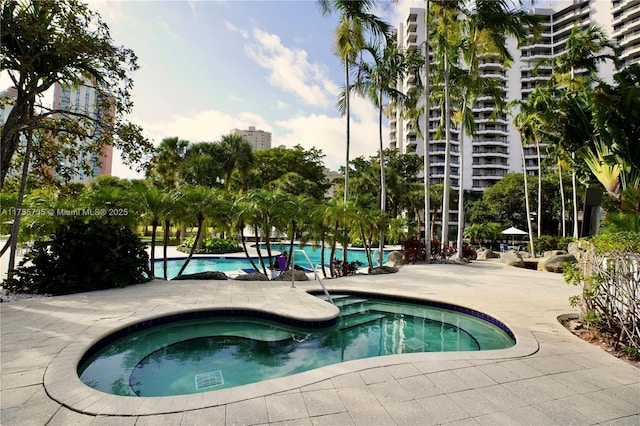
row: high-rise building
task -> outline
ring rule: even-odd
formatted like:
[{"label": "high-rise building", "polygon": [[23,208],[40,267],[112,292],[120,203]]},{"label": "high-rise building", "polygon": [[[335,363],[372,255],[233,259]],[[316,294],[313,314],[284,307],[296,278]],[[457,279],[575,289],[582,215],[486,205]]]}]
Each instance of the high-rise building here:
[{"label": "high-rise building", "polygon": [[[96,89],[89,85],[68,86],[56,83],[54,87],[54,92],[53,109],[58,110],[82,113],[94,118],[105,113],[100,107],[99,97],[100,95]],[[74,160],[68,158],[63,160],[65,166],[76,169],[70,180],[74,182],[88,183],[95,177],[103,175],[111,175],[112,166],[113,148],[112,144],[104,146],[100,155],[91,156],[91,158],[82,158]],[[79,166],[78,161],[83,161],[91,165],[91,172],[87,174],[79,170]],[[93,139],[99,137],[100,129],[96,129]],[[87,144],[91,142],[90,140],[85,140],[77,142],[81,144]],[[115,111],[110,111],[106,114],[113,114]]]},{"label": "high-rise building", "polygon": [[[563,53],[568,38],[575,25],[584,28],[590,25],[598,26],[622,48],[621,58],[625,66],[640,61],[640,0],[569,0],[546,7],[530,9],[530,13],[540,16],[542,23],[542,36],[519,48],[515,40],[509,40],[507,46],[515,60],[508,69],[496,56],[486,56],[481,59],[479,67],[483,76],[499,78],[506,102],[517,99],[525,99],[535,86],[547,80],[551,74],[551,67],[540,67],[535,74],[533,70],[541,59],[551,59]],[[464,156],[464,169],[462,187],[467,190],[481,191],[493,185],[509,172],[522,172],[524,168],[520,147],[521,139],[509,116],[490,117],[495,108],[491,97],[479,97],[471,108],[474,114],[477,137],[464,136],[463,152],[460,152],[460,130],[451,128],[451,186],[457,190],[460,184],[460,155]],[[404,118],[400,111],[396,109],[390,117],[390,148],[397,148],[403,153],[413,153],[423,156],[423,141],[411,121]],[[431,105],[429,116],[429,155],[430,165],[429,176],[432,183],[442,182],[444,178],[445,142],[434,137],[440,118],[440,105]],[[411,8],[406,18],[398,27],[398,41],[404,49],[422,46],[425,39],[424,8]],[[528,173],[537,174],[539,167],[535,147],[525,147],[525,162]],[[600,64],[599,75],[606,81],[611,82],[614,71],[611,61]],[[415,82],[415,76],[408,76],[398,88],[406,92]],[[424,117],[418,120],[420,128],[424,127]]]},{"label": "high-rise building", "polygon": [[250,126],[248,130],[242,130],[235,128],[231,130],[231,134],[235,135],[239,135],[243,137],[246,142],[249,143],[254,151],[270,149],[271,147],[271,133],[261,130],[256,130],[255,126]]}]

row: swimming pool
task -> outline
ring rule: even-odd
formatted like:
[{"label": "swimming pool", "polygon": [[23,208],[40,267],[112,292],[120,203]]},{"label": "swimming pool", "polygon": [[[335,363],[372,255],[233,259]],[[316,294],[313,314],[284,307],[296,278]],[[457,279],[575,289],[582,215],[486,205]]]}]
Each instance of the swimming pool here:
[{"label": "swimming pool", "polygon": [[250,312],[216,311],[177,314],[127,328],[94,345],[85,355],[78,366],[78,374],[84,383],[103,392],[126,396],[158,396],[187,394],[222,389],[290,375],[345,361],[386,355],[421,352],[472,351],[509,348],[515,344],[515,339],[506,326],[477,312],[450,305],[437,306],[423,302],[409,302],[357,294],[333,295],[341,312],[337,320],[330,323],[304,324],[270,316],[260,318]]},{"label": "swimming pool", "polygon": [[[190,274],[208,271],[219,271],[227,273],[235,273],[241,270],[252,268],[251,262],[244,256],[240,254],[234,254],[230,255],[196,257],[192,258],[183,274]],[[302,249],[309,257],[314,266],[321,264],[321,251],[320,247],[307,245],[302,247],[295,245],[294,250]],[[184,259],[170,259],[167,263],[167,277],[172,278],[177,275],[186,258]],[[366,256],[363,250],[353,249],[348,249],[349,261],[361,261],[365,266],[367,263]],[[309,269],[309,263],[301,252],[294,252],[294,260],[296,264]],[[158,276],[162,275],[163,262],[162,259],[156,259],[155,264],[155,274]],[[284,251],[288,251],[289,245],[272,245],[272,250],[279,252]],[[330,252],[330,248],[325,248],[325,262],[329,263]],[[336,249],[336,256],[341,258],[342,254],[341,249]],[[266,250],[263,249],[262,253],[267,263]],[[259,267],[259,260],[254,257],[254,261]],[[385,252],[384,262],[390,250]],[[375,261],[373,265],[378,265]]]}]

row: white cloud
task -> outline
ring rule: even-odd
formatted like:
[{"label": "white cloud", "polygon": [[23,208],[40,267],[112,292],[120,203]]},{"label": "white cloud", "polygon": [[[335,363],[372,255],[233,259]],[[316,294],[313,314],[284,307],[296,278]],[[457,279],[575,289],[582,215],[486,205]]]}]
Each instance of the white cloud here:
[{"label": "white cloud", "polygon": [[239,32],[244,39],[249,38],[249,34],[248,31],[240,29],[241,28],[236,27],[233,23],[229,21],[225,21],[225,25],[228,30],[236,32]]},{"label": "white cloud", "polygon": [[279,36],[255,28],[252,33],[253,39],[256,43],[246,45],[245,50],[248,56],[261,66],[270,71],[268,78],[270,84],[296,96],[308,105],[326,107],[331,105],[335,93],[331,93],[328,89],[336,86],[327,79],[327,68],[319,64],[309,62],[307,52],[301,49],[291,49],[283,45]]},{"label": "white cloud", "polygon": [[[273,133],[272,147],[283,145],[289,148],[299,144],[306,149],[314,148],[321,149],[326,156],[324,160],[326,166],[334,170],[344,165],[346,150],[346,122],[344,117],[332,117],[322,114],[302,114],[277,121],[274,129],[264,117],[251,112],[244,112],[234,116],[215,110],[209,110],[190,115],[177,115],[166,121],[147,123],[137,123],[145,129],[145,135],[154,141],[155,145],[159,144],[163,138],[176,136],[192,142],[216,141],[235,128],[245,129],[251,126]],[[350,160],[359,156],[370,157],[377,152],[379,144],[378,133],[377,110],[369,101],[355,96],[351,103],[352,119],[351,123]],[[143,178],[120,163],[119,154],[114,153],[113,175],[126,178]],[[384,146],[388,146],[388,128],[383,128]]]},{"label": "white cloud", "polygon": [[[301,115],[290,119],[278,121],[277,126],[286,130],[285,134],[279,136],[275,145],[284,145],[288,147],[294,147],[297,143],[307,149],[314,147],[322,150],[325,155],[325,165],[331,169],[336,170],[345,164],[346,148],[346,117],[332,117],[314,114],[306,116]],[[351,104],[350,149],[350,160],[359,156],[370,157],[378,151],[379,143],[377,113],[374,107],[366,100],[359,98],[353,98]],[[383,127],[384,146],[388,146],[388,129]]]},{"label": "white cloud", "polygon": [[111,23],[122,20],[126,16],[122,9],[123,3],[119,1],[99,0],[85,0],[91,10],[97,11],[106,22]]}]

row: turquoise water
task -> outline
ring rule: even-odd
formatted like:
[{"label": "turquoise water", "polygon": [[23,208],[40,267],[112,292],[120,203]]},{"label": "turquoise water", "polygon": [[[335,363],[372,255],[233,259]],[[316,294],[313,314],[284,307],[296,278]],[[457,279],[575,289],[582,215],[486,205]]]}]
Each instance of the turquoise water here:
[{"label": "turquoise water", "polygon": [[514,340],[502,329],[475,316],[430,306],[356,296],[334,295],[335,300],[341,311],[338,321],[334,326],[320,329],[306,329],[254,318],[210,317],[177,321],[144,329],[121,338],[101,349],[81,365],[78,370],[81,380],[87,385],[104,392],[124,396],[160,396],[196,393],[227,388],[290,375],[345,361],[385,355],[419,352],[470,351],[507,348],[514,345]]},{"label": "turquoise water", "polygon": [[[227,273],[234,273],[240,270],[252,268],[250,261],[241,254],[234,254],[225,256],[204,258],[198,257],[192,258],[183,274],[190,274],[208,271],[219,271]],[[314,246],[304,246],[303,249],[310,259],[314,267],[321,263],[321,251],[320,247]],[[167,266],[168,270],[167,274],[168,278],[172,278],[177,275],[184,262],[184,258],[179,260],[169,260]],[[363,250],[349,249],[348,257],[349,261],[361,261],[365,267],[367,265],[366,256]],[[297,265],[309,268],[309,262],[302,253],[294,253],[294,260]],[[160,277],[163,273],[163,269],[162,260],[155,260],[155,275]],[[272,250],[277,252],[284,251],[288,252],[289,246],[272,245]],[[329,263],[330,252],[330,248],[325,248],[325,262]],[[336,257],[341,259],[342,255],[342,249],[336,249]],[[261,250],[267,265],[266,250]],[[254,261],[259,267],[259,260],[255,257]],[[300,249],[300,247],[296,245],[293,250]],[[387,251],[383,260],[386,262]],[[378,265],[375,261],[373,265]]]}]

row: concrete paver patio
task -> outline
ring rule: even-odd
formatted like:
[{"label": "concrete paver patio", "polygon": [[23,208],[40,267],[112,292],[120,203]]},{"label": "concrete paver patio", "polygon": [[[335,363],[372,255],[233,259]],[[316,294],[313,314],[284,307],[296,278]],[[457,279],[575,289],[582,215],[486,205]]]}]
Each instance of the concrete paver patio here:
[{"label": "concrete paver patio", "polygon": [[278,424],[314,425],[475,424],[640,424],[640,370],[573,336],[557,320],[558,315],[576,312],[567,302],[579,289],[566,285],[560,275],[508,267],[492,262],[475,262],[468,265],[410,265],[391,275],[358,276],[325,281],[330,291],[353,290],[408,296],[462,305],[489,314],[511,327],[518,341],[514,348],[498,351],[405,354],[347,362],[288,377],[224,390],[176,397],[142,398],[119,397],[98,392],[81,384],[76,373],[77,362],[89,345],[117,328],[176,311],[231,307],[265,310],[294,318],[325,319],[336,315],[338,309],[307,294],[306,290],[319,290],[318,282],[297,282],[293,290],[288,282],[200,281],[153,282],[120,289],[0,304],[1,334],[1,425],[92,425],[97,424],[148,425],[255,425]]}]

